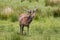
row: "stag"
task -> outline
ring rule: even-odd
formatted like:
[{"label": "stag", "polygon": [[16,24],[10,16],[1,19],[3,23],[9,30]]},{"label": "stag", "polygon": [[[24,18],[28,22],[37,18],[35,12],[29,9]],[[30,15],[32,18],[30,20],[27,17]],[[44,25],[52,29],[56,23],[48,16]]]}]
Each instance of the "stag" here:
[{"label": "stag", "polygon": [[36,7],[33,11],[31,10],[24,10],[28,12],[26,13],[24,13],[19,16],[19,24],[20,28],[20,32],[23,36],[24,25],[25,26],[27,27],[27,31],[29,35],[29,26],[33,19],[36,13],[37,8]]}]

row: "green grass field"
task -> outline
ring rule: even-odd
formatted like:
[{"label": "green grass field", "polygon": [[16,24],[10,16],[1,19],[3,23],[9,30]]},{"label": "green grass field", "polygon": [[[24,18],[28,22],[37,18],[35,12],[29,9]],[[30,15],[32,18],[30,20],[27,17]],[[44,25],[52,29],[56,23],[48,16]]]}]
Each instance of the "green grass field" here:
[{"label": "green grass field", "polygon": [[[54,3],[56,2],[51,2],[48,0],[0,0],[0,40],[60,40],[60,2]],[[36,15],[34,19],[30,25],[29,34],[28,36],[27,33],[27,29],[25,26],[24,31],[24,35],[20,35],[20,29],[18,19],[19,14],[26,13],[24,10],[24,8],[28,10],[32,10],[36,8],[37,6],[38,9],[36,13]]]},{"label": "green grass field", "polygon": [[22,35],[24,36],[20,35],[20,30],[18,20],[17,22],[13,22],[9,21],[0,20],[0,40],[60,40],[60,18],[55,18],[51,17],[49,18],[45,17],[47,18],[41,18],[37,21],[35,20],[34,19],[30,25],[30,32],[28,36],[27,33],[27,28],[25,26],[24,31],[24,35]]}]

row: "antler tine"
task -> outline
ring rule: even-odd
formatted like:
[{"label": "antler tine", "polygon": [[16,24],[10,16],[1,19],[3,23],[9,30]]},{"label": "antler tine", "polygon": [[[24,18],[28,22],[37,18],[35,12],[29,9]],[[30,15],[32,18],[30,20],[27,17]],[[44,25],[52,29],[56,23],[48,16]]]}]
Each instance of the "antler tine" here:
[{"label": "antler tine", "polygon": [[36,5],[34,10],[37,10],[38,8],[38,6]]},{"label": "antler tine", "polygon": [[38,9],[36,8],[33,10],[36,11]]},{"label": "antler tine", "polygon": [[28,12],[31,11],[25,8],[23,8],[23,10]]}]

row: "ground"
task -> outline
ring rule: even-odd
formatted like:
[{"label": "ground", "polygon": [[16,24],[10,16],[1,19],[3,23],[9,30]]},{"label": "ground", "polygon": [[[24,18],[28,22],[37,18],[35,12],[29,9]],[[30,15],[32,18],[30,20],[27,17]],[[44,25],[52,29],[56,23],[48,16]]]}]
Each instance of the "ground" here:
[{"label": "ground", "polygon": [[60,19],[58,18],[43,18],[39,19],[37,22],[37,20],[33,20],[31,24],[30,25],[30,31],[28,36],[27,33],[27,28],[25,26],[24,31],[24,35],[20,35],[20,33],[19,22],[18,21],[16,22],[12,22],[8,20],[7,21],[3,20],[0,20],[0,40],[60,40]]}]

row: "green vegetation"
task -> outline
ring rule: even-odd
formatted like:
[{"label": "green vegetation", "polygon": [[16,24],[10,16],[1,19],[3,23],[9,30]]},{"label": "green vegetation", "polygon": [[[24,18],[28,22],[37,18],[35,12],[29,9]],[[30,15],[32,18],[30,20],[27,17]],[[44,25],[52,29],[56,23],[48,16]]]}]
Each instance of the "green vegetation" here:
[{"label": "green vegetation", "polygon": [[60,40],[60,19],[59,18],[55,19],[57,18],[50,18],[52,17],[49,18],[45,17],[47,18],[42,18],[38,21],[34,20],[31,24],[30,26],[30,30],[29,37],[26,33],[27,29],[25,26],[24,31],[24,35],[22,35],[24,36],[20,35],[20,31],[18,22],[15,22],[13,23],[9,21],[1,21],[0,19],[0,40]]},{"label": "green vegetation", "polygon": [[[51,2],[48,0],[0,0],[0,40],[60,40],[60,2],[56,2],[56,1]],[[36,15],[34,19],[30,25],[30,31],[28,36],[27,33],[27,29],[25,26],[24,31],[24,35],[22,35],[24,36],[20,35],[20,29],[19,25],[18,18],[21,13],[25,13],[24,9],[33,10],[36,6],[38,9],[36,13]]]}]

